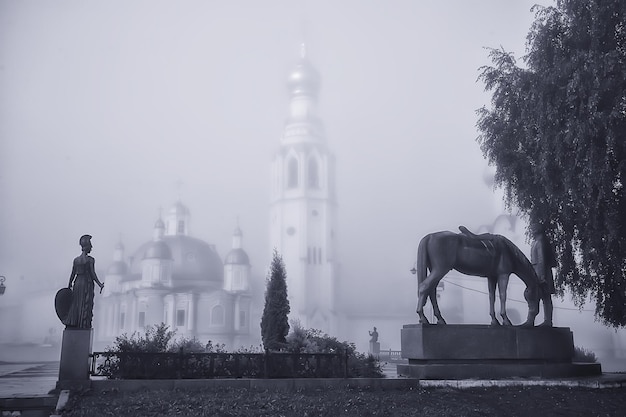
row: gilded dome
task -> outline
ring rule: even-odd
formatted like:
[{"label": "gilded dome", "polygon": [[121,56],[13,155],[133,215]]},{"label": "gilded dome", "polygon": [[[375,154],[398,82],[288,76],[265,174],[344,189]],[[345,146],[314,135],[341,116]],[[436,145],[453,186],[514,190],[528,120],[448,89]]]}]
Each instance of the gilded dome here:
[{"label": "gilded dome", "polygon": [[302,57],[289,75],[287,83],[288,88],[291,94],[303,94],[316,95],[319,89],[320,83],[320,77],[317,71],[307,59]]}]

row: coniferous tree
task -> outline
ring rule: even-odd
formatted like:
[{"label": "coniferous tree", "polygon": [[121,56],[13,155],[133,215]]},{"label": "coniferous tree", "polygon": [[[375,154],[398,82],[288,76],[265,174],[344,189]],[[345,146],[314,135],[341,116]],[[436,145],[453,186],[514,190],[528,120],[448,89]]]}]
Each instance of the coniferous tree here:
[{"label": "coniferous tree", "polygon": [[556,280],[558,292],[569,289],[580,306],[589,294],[596,303],[596,316],[609,325],[626,326],[626,200],[624,186],[626,179],[626,2],[622,0],[558,0],[555,7],[536,7],[536,17],[529,33],[524,66],[518,66],[512,54],[500,49],[492,49],[489,54],[494,65],[481,68],[480,78],[492,95],[492,107],[478,110],[479,143],[485,155],[496,168],[495,181],[505,189],[507,204],[519,207],[532,223],[542,223],[550,240],[555,244],[559,264]]},{"label": "coniferous tree", "polygon": [[280,350],[286,345],[286,337],[289,331],[288,316],[290,309],[287,293],[286,274],[285,266],[279,253],[274,249],[272,261],[268,275],[265,296],[265,303],[261,323],[261,331],[263,346],[268,350]]}]

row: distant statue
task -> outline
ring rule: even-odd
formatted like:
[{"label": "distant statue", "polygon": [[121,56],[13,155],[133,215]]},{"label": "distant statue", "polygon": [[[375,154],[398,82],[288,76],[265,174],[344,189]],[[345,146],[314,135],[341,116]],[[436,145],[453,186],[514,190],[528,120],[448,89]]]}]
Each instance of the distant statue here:
[{"label": "distant statue", "polygon": [[370,341],[369,342],[369,353],[373,355],[379,355],[380,353],[380,344],[378,341],[378,333],[376,327],[374,327],[373,330],[368,332],[371,337]]},{"label": "distant statue", "polygon": [[488,281],[491,325],[500,325],[494,310],[496,286],[500,296],[500,314],[504,325],[513,325],[506,314],[506,292],[510,274],[514,272],[526,285],[524,296],[528,305],[528,317],[523,326],[533,326],[539,307],[538,280],[532,265],[526,256],[508,239],[501,235],[486,233],[477,236],[461,225],[462,234],[445,231],[428,234],[420,241],[417,255],[418,301],[416,311],[420,318],[420,323],[429,324],[423,310],[426,303],[429,298],[439,324],[446,324],[441,314],[437,301],[436,289],[439,282],[450,270],[455,269],[463,274],[486,277]]},{"label": "distant statue", "polygon": [[544,322],[540,325],[550,327],[554,324],[552,320],[553,314],[553,305],[551,295],[555,293],[555,287],[552,268],[557,266],[554,250],[547,236],[546,236],[544,227],[540,223],[531,224],[531,232],[533,236],[533,241],[531,247],[531,262],[537,275],[539,282],[539,296],[543,304],[544,316]]},{"label": "distant statue", "polygon": [[98,278],[95,271],[95,259],[88,255],[92,250],[91,235],[84,235],[79,239],[79,243],[82,249],[82,254],[74,259],[68,286],[72,291],[71,303],[66,317],[63,321],[65,325],[69,328],[91,329],[92,323],[94,300],[94,281],[100,288],[101,294],[104,285]]},{"label": "distant statue", "polygon": [[379,337],[377,330],[375,326],[373,329],[373,331],[368,332],[371,337],[370,342],[371,343],[379,342],[378,341],[378,335]]}]

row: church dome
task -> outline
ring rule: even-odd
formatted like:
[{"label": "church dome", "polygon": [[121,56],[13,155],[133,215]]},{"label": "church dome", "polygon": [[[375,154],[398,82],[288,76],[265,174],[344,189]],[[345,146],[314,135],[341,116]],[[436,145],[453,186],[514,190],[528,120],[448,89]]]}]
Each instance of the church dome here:
[{"label": "church dome", "polygon": [[161,241],[153,241],[149,243],[149,244],[143,254],[142,259],[172,259],[172,255],[171,251],[169,247],[165,242]]},{"label": "church dome", "polygon": [[182,285],[212,284],[218,286],[223,285],[223,264],[220,257],[213,246],[199,239],[184,235],[164,235],[160,241],[150,241],[140,246],[134,254],[130,273],[135,276],[140,276],[142,272],[141,260],[152,257],[157,254],[156,248],[158,243],[159,250],[167,250],[170,257],[161,259],[172,259],[172,283]]},{"label": "church dome", "polygon": [[224,264],[248,265],[250,264],[248,255],[243,249],[239,248],[235,248],[230,251],[225,257]]},{"label": "church dome", "polygon": [[289,75],[287,83],[289,91],[293,94],[315,94],[318,92],[320,84],[320,77],[318,72],[306,58],[301,58]]}]

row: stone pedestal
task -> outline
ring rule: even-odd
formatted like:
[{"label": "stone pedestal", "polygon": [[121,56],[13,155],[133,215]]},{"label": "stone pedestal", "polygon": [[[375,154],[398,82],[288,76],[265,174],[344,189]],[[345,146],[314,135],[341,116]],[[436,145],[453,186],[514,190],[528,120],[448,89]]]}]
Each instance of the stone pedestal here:
[{"label": "stone pedestal", "polygon": [[369,345],[369,353],[373,355],[379,355],[380,353],[380,343],[378,342],[371,342],[370,340]]},{"label": "stone pedestal", "polygon": [[569,328],[556,328],[540,327],[526,328],[506,326],[471,325],[429,325],[416,324],[404,326],[401,332],[402,357],[409,360],[408,364],[398,365],[398,374],[423,379],[493,379],[515,377],[541,377],[548,378],[596,375],[602,374],[600,364],[582,364],[572,363],[574,351],[573,335]]},{"label": "stone pedestal", "polygon": [[59,383],[66,381],[89,381],[89,356],[91,352],[93,335],[93,329],[65,329],[63,333],[59,373]]}]

